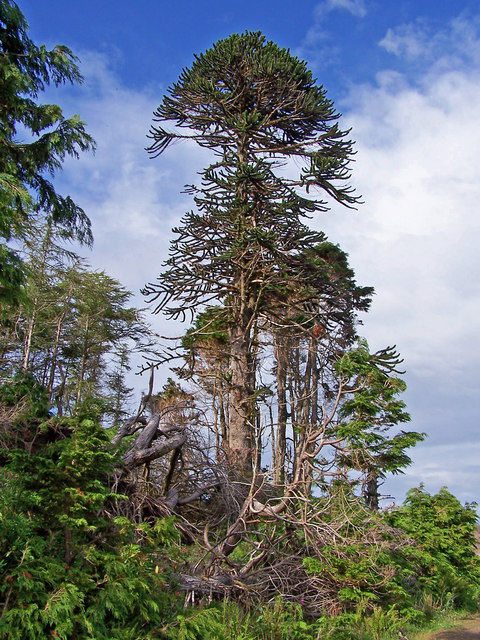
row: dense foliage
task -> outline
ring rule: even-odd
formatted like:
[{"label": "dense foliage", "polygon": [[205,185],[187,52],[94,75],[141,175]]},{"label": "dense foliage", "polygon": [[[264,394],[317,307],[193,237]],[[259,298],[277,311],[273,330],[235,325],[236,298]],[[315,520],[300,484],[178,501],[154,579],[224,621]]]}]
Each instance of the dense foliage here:
[{"label": "dense foliage", "polygon": [[[46,416],[37,427],[50,438],[59,437],[32,452],[14,448],[5,453],[0,475],[0,576],[1,609],[0,637],[19,640],[39,640],[46,637],[132,640],[150,637],[149,631],[160,626],[176,604],[165,590],[165,559],[161,560],[163,548],[178,537],[173,529],[168,537],[160,526],[139,525],[135,527],[127,520],[108,516],[109,511],[122,497],[111,492],[108,480],[114,469],[115,458],[109,450],[109,439],[90,411],[78,411],[75,418],[59,419]],[[30,417],[31,426],[39,420]],[[162,561],[162,573],[157,571]]]},{"label": "dense foliage", "polygon": [[422,487],[410,490],[407,496],[404,505],[387,515],[387,519],[393,526],[406,532],[416,543],[411,559],[415,565],[410,570],[415,579],[412,583],[413,590],[418,597],[431,598],[433,607],[441,609],[450,606],[461,607],[473,610],[478,609],[480,590],[480,564],[476,550],[477,542],[475,537],[477,517],[475,504],[463,505],[444,487],[433,497]]},{"label": "dense foliage", "polygon": [[90,222],[83,210],[69,197],[58,194],[49,178],[61,168],[62,162],[67,155],[78,157],[79,153],[94,148],[94,143],[77,115],[66,119],[57,105],[39,103],[39,96],[47,86],[81,82],[82,78],[78,70],[75,57],[66,46],[57,46],[50,51],[44,46],[37,46],[27,35],[28,23],[13,0],[1,0],[0,5],[0,87],[1,101],[0,122],[2,143],[0,147],[0,296],[7,301],[17,299],[24,276],[19,255],[9,244],[10,240],[28,237],[31,223],[40,216],[45,218],[66,236],[87,243],[92,243]]},{"label": "dense foliage", "polygon": [[[127,375],[131,350],[153,351],[150,336],[139,311],[127,306],[131,294],[104,272],[93,272],[61,240],[90,240],[88,218],[73,202],[58,195],[43,173],[55,173],[63,158],[93,145],[78,119],[64,120],[58,107],[35,103],[46,84],[80,80],[73,55],[63,46],[50,52],[28,40],[26,22],[13,0],[0,0],[2,98],[12,109],[3,116],[0,186],[0,236],[22,241],[23,261],[7,244],[0,250],[2,289],[0,352],[0,639],[11,640],[234,640],[388,640],[440,611],[479,607],[480,565],[475,551],[476,505],[463,506],[445,488],[432,497],[422,487],[411,491],[402,507],[382,509],[381,483],[388,473],[400,473],[411,462],[407,451],[425,436],[402,428],[410,419],[402,398],[401,358],[393,346],[374,353],[358,335],[357,312],[368,310],[372,288],[359,286],[343,250],[304,224],[306,215],[327,209],[327,197],[351,207],[359,201],[348,184],[352,144],[338,125],[339,116],[304,64],[257,32],[231,36],[196,58],[161,102],[151,134],[153,156],[164,151],[177,138],[189,137],[212,150],[216,160],[201,173],[201,185],[190,187],[196,208],[181,221],[164,274],[146,290],[170,316],[192,313],[192,326],[164,358],[150,363],[150,383],[137,412],[131,416]],[[164,388],[155,390],[154,371],[177,359]],[[14,138],[18,125],[31,130],[32,141],[21,145]],[[301,169],[297,178],[281,169],[292,158]]]}]

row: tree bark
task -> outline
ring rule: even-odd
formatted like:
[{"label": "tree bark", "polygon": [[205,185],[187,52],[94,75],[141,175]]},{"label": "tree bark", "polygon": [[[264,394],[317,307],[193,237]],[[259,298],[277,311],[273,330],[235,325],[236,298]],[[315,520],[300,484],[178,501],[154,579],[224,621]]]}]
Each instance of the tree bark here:
[{"label": "tree bark", "polygon": [[132,448],[123,458],[123,465],[127,470],[131,470],[137,467],[150,462],[182,446],[186,440],[186,435],[182,430],[175,433],[160,437],[150,446],[143,449]]},{"label": "tree bark", "polygon": [[244,326],[245,322],[234,323],[231,332],[231,363],[230,367],[231,377],[230,410],[227,449],[227,458],[231,467],[241,474],[250,475],[252,471],[254,426],[253,367],[250,339],[250,331]]},{"label": "tree bark", "polygon": [[116,435],[112,440],[113,445],[118,445],[123,438],[134,433],[140,428],[142,429],[132,446],[124,455],[122,459],[123,468],[128,471],[157,459],[162,456],[183,446],[187,438],[184,428],[179,426],[172,426],[165,429],[160,429],[160,421],[164,413],[155,413],[146,424],[143,417],[137,417],[127,420],[120,428]]}]

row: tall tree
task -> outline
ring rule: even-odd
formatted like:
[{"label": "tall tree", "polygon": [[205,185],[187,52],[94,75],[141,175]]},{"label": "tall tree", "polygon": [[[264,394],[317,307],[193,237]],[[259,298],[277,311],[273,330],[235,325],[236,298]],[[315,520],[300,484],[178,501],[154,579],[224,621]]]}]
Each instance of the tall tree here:
[{"label": "tall tree", "polygon": [[356,336],[356,311],[368,309],[373,288],[356,285],[353,271],[348,264],[347,255],[338,247],[329,242],[323,242],[304,251],[296,258],[302,270],[284,271],[283,292],[274,292],[269,306],[267,331],[272,335],[277,397],[277,422],[273,442],[273,474],[275,483],[282,483],[286,469],[287,426],[290,422],[291,439],[295,449],[306,433],[307,425],[312,425],[314,430],[322,414],[322,408],[329,404],[335,386],[333,362],[350,348]]},{"label": "tall tree", "polygon": [[[187,213],[176,232],[166,270],[155,284],[146,285],[144,292],[172,317],[184,316],[213,301],[224,305],[229,327],[230,408],[227,441],[227,454],[233,468],[243,474],[251,473],[256,415],[255,399],[258,322],[275,295],[286,294],[285,274],[309,285],[309,296],[317,300],[322,294],[318,273],[313,277],[303,258],[305,252],[325,241],[325,235],[310,230],[301,220],[309,214],[329,209],[325,199],[309,197],[311,188],[347,206],[354,206],[358,200],[349,184],[352,143],[338,125],[339,115],[304,63],[257,32],[247,32],[221,41],[196,58],[191,68],[184,70],[155,113],[156,124],[150,130],[152,157],[158,156],[176,139],[190,139],[214,152],[216,159],[202,173],[201,187],[190,187],[198,212]],[[164,122],[174,123],[177,127],[170,131],[163,127]],[[297,177],[286,177],[297,170]],[[288,162],[290,171],[283,171]]]},{"label": "tall tree", "polygon": [[406,390],[406,384],[398,375],[398,367],[402,361],[394,348],[389,347],[374,354],[370,353],[367,343],[361,340],[356,348],[351,350],[336,363],[336,371],[340,377],[346,376],[349,380],[344,399],[339,411],[340,417],[340,424],[336,426],[336,432],[344,441],[342,448],[337,450],[339,465],[359,472],[363,496],[368,507],[374,510],[379,509],[379,483],[385,476],[387,472],[399,473],[412,463],[406,451],[424,439],[426,434],[412,431],[408,432],[402,430],[392,435],[391,430],[399,424],[404,424],[410,421],[410,416],[406,411],[406,404],[397,397]]},{"label": "tall tree", "polygon": [[104,272],[83,272],[80,278],[71,303],[74,309],[71,325],[66,337],[68,341],[64,349],[64,355],[68,357],[70,373],[73,378],[70,385],[75,395],[75,401],[78,402],[87,395],[96,394],[101,387],[103,373],[106,365],[105,356],[122,342],[127,340],[138,341],[148,332],[137,309],[125,306],[132,294],[128,291],[116,280],[110,277]]},{"label": "tall tree", "polygon": [[21,259],[8,242],[13,239],[23,238],[28,234],[30,222],[41,215],[64,232],[67,236],[88,244],[92,242],[90,222],[83,210],[68,196],[62,196],[56,190],[51,181],[67,155],[78,157],[80,152],[95,148],[93,140],[85,131],[84,123],[76,116],[65,118],[60,107],[54,104],[39,104],[38,98],[48,85],[58,86],[67,83],[77,83],[83,81],[77,66],[77,59],[67,47],[60,45],[49,51],[44,45],[38,46],[27,36],[28,24],[14,0],[0,0],[0,11],[0,151],[0,298],[7,301],[17,298],[19,289],[24,279]]}]

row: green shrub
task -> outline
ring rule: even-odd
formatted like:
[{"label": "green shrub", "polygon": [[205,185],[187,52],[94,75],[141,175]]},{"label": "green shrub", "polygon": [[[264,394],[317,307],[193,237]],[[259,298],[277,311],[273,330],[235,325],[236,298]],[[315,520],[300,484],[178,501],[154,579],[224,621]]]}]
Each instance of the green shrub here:
[{"label": "green shrub", "polygon": [[296,640],[316,640],[318,636],[315,623],[305,621],[301,608],[297,605],[279,600],[273,604],[267,605],[254,612],[243,610],[241,606],[234,603],[225,603],[205,609],[192,609],[177,616],[176,620],[168,625],[163,632],[164,640]]},{"label": "green shrub", "polygon": [[111,520],[105,512],[111,502],[122,498],[112,493],[107,484],[115,463],[106,433],[95,420],[84,414],[65,421],[72,436],[48,444],[34,455],[19,449],[4,452],[6,462],[0,471],[0,638],[7,640],[41,640],[54,637],[64,640],[138,640],[150,638],[153,631],[176,615],[177,606],[167,564],[159,555],[161,548],[177,542],[177,534],[171,520],[137,526],[125,519]]},{"label": "green shrub", "polygon": [[421,487],[409,491],[404,505],[386,516],[388,522],[408,534],[416,542],[399,562],[408,591],[419,605],[428,600],[434,609],[463,608],[474,610],[478,608],[480,600],[480,560],[476,554],[475,530],[477,518],[474,504],[462,505],[446,488],[442,488],[436,495],[432,496]]}]

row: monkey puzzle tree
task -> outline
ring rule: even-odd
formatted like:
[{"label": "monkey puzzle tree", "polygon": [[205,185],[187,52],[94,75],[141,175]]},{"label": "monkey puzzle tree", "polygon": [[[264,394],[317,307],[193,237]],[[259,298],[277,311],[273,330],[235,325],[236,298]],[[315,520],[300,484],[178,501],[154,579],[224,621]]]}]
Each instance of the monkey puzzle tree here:
[{"label": "monkey puzzle tree", "polygon": [[[352,143],[338,125],[339,115],[304,63],[257,32],[248,32],[220,41],[196,58],[190,69],[185,69],[155,112],[155,124],[150,131],[152,142],[149,151],[152,157],[159,156],[174,140],[189,139],[214,152],[213,163],[201,172],[201,185],[189,187],[198,211],[186,214],[171,246],[171,255],[156,283],[148,284],[143,292],[171,317],[184,317],[189,310],[192,315],[210,303],[223,304],[229,333],[229,355],[230,405],[226,452],[233,469],[247,474],[251,471],[255,413],[256,338],[259,320],[272,302],[272,297],[288,295],[285,274],[301,283],[306,277],[309,285],[314,283],[302,258],[306,250],[326,240],[324,234],[311,231],[301,220],[308,215],[329,209],[326,199],[309,197],[309,190],[313,189],[347,206],[353,206],[358,200],[349,184]],[[310,287],[311,297],[317,300],[322,290]],[[162,123],[176,124],[170,131]]]}]

